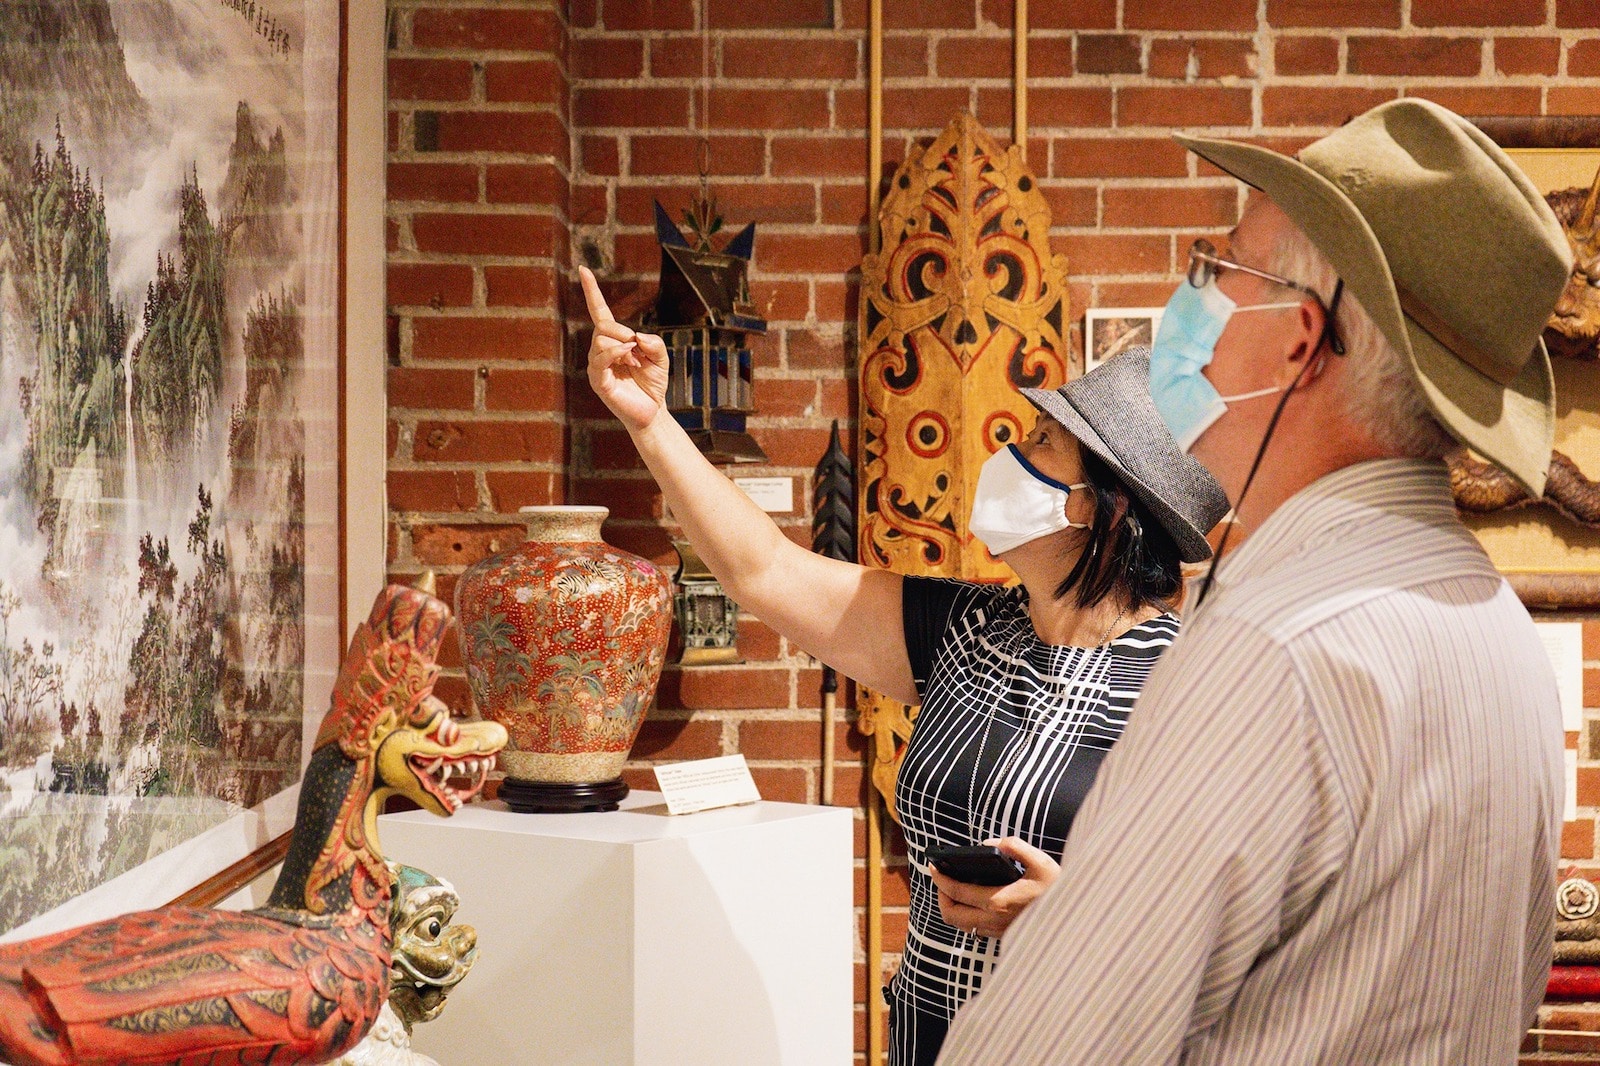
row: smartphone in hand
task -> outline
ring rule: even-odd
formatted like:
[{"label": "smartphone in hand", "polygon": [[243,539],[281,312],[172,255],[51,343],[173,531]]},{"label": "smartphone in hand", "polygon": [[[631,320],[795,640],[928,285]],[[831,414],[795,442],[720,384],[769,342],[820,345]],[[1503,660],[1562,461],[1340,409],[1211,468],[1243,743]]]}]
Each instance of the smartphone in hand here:
[{"label": "smartphone in hand", "polygon": [[927,860],[941,873],[963,883],[992,887],[1007,885],[1021,878],[1024,871],[1022,864],[1006,855],[993,845],[947,846],[934,845],[926,849]]}]

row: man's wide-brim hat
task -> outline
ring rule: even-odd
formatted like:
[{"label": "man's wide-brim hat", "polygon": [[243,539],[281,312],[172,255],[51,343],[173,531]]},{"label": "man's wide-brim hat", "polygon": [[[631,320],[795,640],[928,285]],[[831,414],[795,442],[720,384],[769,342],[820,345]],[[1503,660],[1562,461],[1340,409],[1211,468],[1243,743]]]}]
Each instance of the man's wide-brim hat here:
[{"label": "man's wide-brim hat", "polygon": [[1568,279],[1573,259],[1562,227],[1535,186],[1484,133],[1447,109],[1424,100],[1407,98],[1380,105],[1303,149],[1297,159],[1244,143],[1177,136],[1179,143],[1269,197],[1329,260],[1347,289],[1408,363],[1436,417],[1457,439],[1503,467],[1536,496],[1542,494],[1554,439],[1554,388],[1549,359],[1540,335]]},{"label": "man's wide-brim hat", "polygon": [[1200,562],[1212,554],[1206,535],[1229,510],[1229,501],[1219,484],[1202,465],[1178,447],[1150,398],[1150,348],[1138,346],[1116,356],[1058,390],[1022,389],[1022,393],[1041,411],[1053,417],[1087,449],[1111,467],[1118,478],[1161,524],[1176,543],[1183,562]]}]

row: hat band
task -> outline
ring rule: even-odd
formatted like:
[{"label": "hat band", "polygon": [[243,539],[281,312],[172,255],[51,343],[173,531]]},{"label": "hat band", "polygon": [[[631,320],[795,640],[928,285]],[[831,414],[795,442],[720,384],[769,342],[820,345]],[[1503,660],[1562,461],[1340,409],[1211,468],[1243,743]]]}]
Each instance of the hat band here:
[{"label": "hat band", "polygon": [[1522,364],[1509,368],[1489,355],[1453,328],[1397,281],[1395,285],[1402,311],[1436,341],[1461,360],[1502,385],[1509,385],[1521,370]]}]

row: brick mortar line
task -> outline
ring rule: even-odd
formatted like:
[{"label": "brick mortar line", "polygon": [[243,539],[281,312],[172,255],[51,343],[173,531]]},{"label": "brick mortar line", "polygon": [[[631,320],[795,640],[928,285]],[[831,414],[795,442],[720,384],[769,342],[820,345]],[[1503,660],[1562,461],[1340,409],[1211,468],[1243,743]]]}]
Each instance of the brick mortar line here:
[{"label": "brick mortar line", "polygon": [[[419,425],[425,422],[439,422],[461,424],[479,424],[505,422],[524,423],[532,425],[545,424],[544,416],[553,412],[508,411],[500,412],[493,409],[425,409],[391,408],[391,415],[396,422],[407,425],[414,432]],[[537,460],[427,460],[414,458],[404,460],[392,459],[390,469],[437,470],[441,464],[457,462],[463,470],[505,470],[521,469],[528,464],[542,462]],[[560,465],[558,460],[549,460],[551,464]],[[493,417],[501,413],[510,417]]]},{"label": "brick mortar line", "polygon": [[[480,266],[491,267],[514,266],[535,266],[541,262],[548,262],[552,271],[565,272],[562,262],[549,256],[494,256],[494,262],[463,258],[469,254],[458,251],[423,251],[418,248],[402,248],[403,253],[417,258],[394,259],[394,266]],[[424,309],[433,310],[424,303]],[[552,312],[557,317],[559,312]]]},{"label": "brick mortar line", "polygon": [[564,361],[558,358],[536,359],[489,358],[429,359],[412,358],[401,363],[387,365],[386,370],[440,369],[448,370],[475,371],[486,366],[501,366],[507,368],[550,371],[564,378]]},{"label": "brick mortar line", "polygon": [[[1202,78],[1163,78],[1142,74],[1078,74],[1068,78],[1030,79],[1029,88],[1102,90],[1249,89],[1280,87],[1323,87],[1327,89],[1389,87],[1396,81],[1427,82],[1419,87],[1447,87],[1455,83],[1479,84],[1487,78],[1494,78],[1493,89],[1504,82],[1547,81],[1556,75],[1541,73],[1504,74],[1491,67],[1474,74],[1434,74],[1414,72],[1399,74],[1366,73],[1238,75],[1233,74]],[[778,84],[764,80],[752,79],[724,87],[736,92],[744,89],[776,92],[796,89],[817,90],[826,85],[830,91],[860,87],[836,82]],[[574,124],[585,133],[634,130],[645,135],[699,136],[699,131],[686,126],[660,127]],[[885,79],[885,89],[912,89],[951,88],[949,77],[931,76],[915,79]],[[806,132],[801,126],[775,130],[768,127],[718,127],[711,131],[713,136],[763,134],[791,136]],[[612,84],[574,87],[575,93],[585,88],[604,90],[644,90],[657,84],[647,79],[628,79]],[[397,107],[390,110],[466,111],[487,109],[470,107],[472,101],[450,101],[456,107]],[[963,79],[974,88],[994,88],[1009,84],[1009,79]],[[863,135],[864,127],[830,125],[816,128],[820,132],[849,131]],[[901,132],[925,129],[917,126],[885,126],[885,137]],[[1583,81],[1595,80],[1596,75],[1568,75],[1566,80]],[[1097,125],[1085,128],[1108,129]]]},{"label": "brick mortar line", "polygon": [[[570,84],[573,79],[570,66],[557,53],[533,48],[476,48],[457,46],[433,48],[415,45],[397,49],[391,49],[386,52],[386,60],[434,60],[468,62],[476,68],[487,64],[511,61],[528,62],[548,62],[559,68]],[[474,69],[474,88],[482,87],[476,79],[483,71]]]},{"label": "brick mortar line", "polygon": [[[486,512],[478,511],[448,512],[428,512],[398,511],[392,508],[390,512],[392,519],[409,522],[411,526],[463,526],[472,525],[488,527],[491,523],[481,522],[467,522],[460,519],[481,516]],[[471,564],[429,564],[431,568],[437,570],[440,574],[449,576],[460,572]],[[507,520],[499,525],[515,528],[526,525]]]},{"label": "brick mortar line", "polygon": [[561,119],[564,125],[571,125],[569,110],[562,110],[560,103],[554,104],[540,101],[468,100],[410,100],[402,98],[390,98],[387,113],[412,113],[421,112],[441,114],[472,113],[517,114],[551,114]]},{"label": "brick mortar line", "polygon": [[[1275,25],[1262,19],[1253,27],[1184,29],[1161,27],[1084,28],[1030,28],[1030,42],[1065,43],[1088,38],[1132,38],[1187,41],[1248,40],[1265,33],[1268,40],[1337,35],[1423,39],[1448,35],[1464,37],[1581,35],[1590,31],[1589,27],[1557,24],[1553,21],[1499,25],[1442,24],[1389,27],[1370,25],[1346,26]],[[780,27],[730,27],[712,30],[712,43],[720,45],[732,40],[851,41],[857,44],[860,59],[866,31],[837,31]],[[1011,42],[1010,27],[1003,29],[958,29],[952,28],[884,30],[885,41],[928,41],[935,52],[940,44],[965,41]],[[607,41],[697,43],[698,33],[684,30],[659,31],[630,29],[609,31],[573,30],[568,37],[572,43]],[[713,62],[713,77],[725,73],[725,51],[721,63]],[[417,50],[433,51],[413,45],[390,52],[405,55]],[[650,54],[644,48],[641,61]]]},{"label": "brick mortar line", "polygon": [[[390,206],[395,209],[386,214],[386,218],[395,221],[408,221],[423,215],[450,214],[500,214],[521,216],[547,214],[547,210],[531,203],[525,205],[482,201],[391,201]],[[570,227],[575,224],[557,209],[552,217]],[[442,211],[438,208],[452,206],[458,209],[453,211]],[[414,252],[414,249],[401,249],[400,252]],[[483,211],[482,208],[494,208],[499,210]],[[466,255],[472,253],[449,253],[455,255]],[[389,252],[393,256],[399,252]]]},{"label": "brick mortar line", "polygon": [[[1285,74],[1153,75],[1141,72],[1082,72],[1064,76],[1028,78],[1030,89],[1109,89],[1125,88],[1144,89],[1237,87],[1276,79],[1390,77],[1342,70],[1331,74]],[[722,79],[716,88],[725,92],[806,90],[865,91],[865,79],[780,78],[742,77]],[[969,86],[988,88],[1011,85],[1009,75],[980,76],[960,75],[961,86],[953,86],[952,75],[925,74],[913,76],[885,77],[884,89],[957,89]],[[698,79],[631,77],[590,81],[572,86],[573,93],[678,88],[698,91]],[[447,101],[420,100],[415,103],[469,105],[476,101],[451,100]],[[1438,75],[1414,72],[1406,77],[1470,77],[1466,75]],[[1458,38],[1477,41],[1491,47],[1494,38]],[[433,106],[422,108],[391,107],[390,110],[438,110]],[[699,134],[686,126],[669,128]],[[502,105],[515,102],[493,101]]]},{"label": "brick mortar line", "polygon": [[486,11],[515,10],[547,11],[556,15],[559,22],[567,25],[570,20],[561,16],[561,0],[390,0],[389,6],[391,10],[406,12],[414,15],[418,10],[437,9],[474,10]]},{"label": "brick mortar line", "polygon": [[[812,461],[801,466],[779,466],[773,463],[749,463],[751,471],[762,471],[764,475],[786,475],[796,480],[807,479],[816,468],[816,463]],[[632,474],[638,467],[591,467],[581,472],[586,480],[605,482],[609,480],[647,480],[618,476],[622,474]],[[818,422],[812,426],[765,426],[765,429],[775,429],[793,431],[800,429],[826,434],[828,425],[835,419],[818,418]],[[613,519],[613,522],[637,523],[641,525],[661,525],[667,519]],[[808,520],[802,512],[794,511],[780,517],[790,517],[796,523]],[[467,466],[477,469],[478,461],[467,461]],[[436,465],[451,463],[451,459],[440,459]],[[410,463],[424,463],[424,459],[410,459]],[[459,419],[446,419],[446,421],[459,421]],[[759,425],[754,429],[764,429]]]},{"label": "brick mortar line", "polygon": [[[864,67],[848,77],[827,76],[742,74],[736,75],[713,75],[712,91],[738,90],[749,87],[771,88],[773,83],[809,88],[819,85],[835,88],[864,89],[868,83]],[[701,83],[699,74],[680,74],[660,75],[643,74],[594,76],[573,80],[571,87],[574,92],[652,87],[688,88],[699,94]],[[895,76],[896,81],[908,76]],[[954,87],[946,80],[945,87]],[[886,76],[886,87],[891,80]],[[914,76],[926,79],[926,75]]]},{"label": "brick mortar line", "polygon": [[[471,152],[451,152],[447,151],[425,152],[412,149],[404,149],[397,151],[391,151],[386,158],[387,163],[436,163],[456,165],[520,163],[527,164],[547,164],[561,172],[570,180],[576,169],[563,170],[559,157],[547,152],[522,153],[477,151]],[[461,202],[448,201],[452,204]]]},{"label": "brick mortar line", "polygon": [[[411,525],[448,524],[480,526],[510,524],[515,525],[520,520],[515,512],[501,511],[485,504],[481,498],[470,509],[455,511],[431,511],[409,510],[390,507],[390,514],[397,521]],[[414,473],[450,473],[472,474],[482,472],[464,468],[446,469],[407,469],[395,468],[393,472]],[[530,473],[546,475],[558,475],[560,470],[534,469]],[[476,481],[473,489],[480,488]],[[487,471],[493,473],[507,471]]]},{"label": "brick mortar line", "polygon": [[[441,415],[424,414],[408,409],[395,408],[396,421],[409,426],[413,432],[424,422],[439,422],[470,425],[480,425],[507,422],[532,425],[551,424],[565,425],[565,422],[553,422],[559,412],[503,412],[512,417],[495,417],[500,412],[476,410],[454,410]],[[464,468],[494,468],[498,463],[509,468],[530,463],[539,464],[545,460],[498,460],[452,459],[428,460],[415,458],[414,456],[404,462],[422,464],[416,469],[435,469],[442,463],[458,463]],[[559,466],[559,460],[547,461]],[[407,411],[403,416],[397,412]]]},{"label": "brick mortar line", "polygon": [[[487,284],[487,271],[506,269],[529,270],[544,272],[559,277],[562,268],[550,257],[497,257],[495,262],[459,262],[452,259],[427,257],[426,253],[412,253],[422,256],[414,259],[394,260],[386,265],[397,268],[417,268],[424,270],[471,267],[473,282]],[[418,304],[392,302],[387,305],[390,311],[421,320],[442,316],[455,317],[459,311],[500,311],[513,313],[517,317],[549,317],[563,322],[567,321],[558,309],[550,309],[544,304],[490,304],[484,299],[485,293],[475,287],[476,302],[465,305],[446,304],[436,307],[430,302]]]},{"label": "brick mortar line", "polygon": [[[777,235],[800,236],[810,233],[820,236],[838,236],[858,232],[860,228],[840,223],[814,223],[767,221],[757,219],[759,235],[776,232]],[[619,235],[636,235],[655,232],[652,225],[630,223],[626,225],[616,224],[614,228]],[[655,187],[655,183],[642,182],[634,188],[646,188]],[[713,188],[724,187],[731,183],[715,182]],[[753,183],[759,188],[774,183]],[[687,186],[696,182],[686,182]]]},{"label": "brick mortar line", "polygon": [[[400,314],[415,321],[426,321],[446,318],[501,319],[526,319],[558,321],[566,321],[558,312],[547,309],[541,305],[517,306],[479,306],[475,305],[451,306],[435,309],[431,305],[391,304],[387,306],[391,312]],[[394,265],[445,265],[450,266],[463,264],[430,262],[422,263],[405,262]],[[519,265],[513,263],[488,265]]]},{"label": "brick mortar line", "polygon": [[[1178,39],[1248,38],[1264,31],[1274,36],[1306,36],[1335,33],[1399,36],[1427,36],[1447,31],[1472,36],[1488,33],[1582,32],[1588,27],[1559,25],[1551,14],[1543,22],[1488,25],[1454,23],[1404,24],[1397,26],[1275,24],[1261,15],[1253,25],[1233,28],[1141,26],[1093,27],[1030,27],[1030,40],[1051,40],[1090,37],[1167,36]],[[865,27],[729,27],[712,28],[710,35],[713,42],[747,38],[777,38],[797,40],[865,40]],[[970,27],[884,28],[884,41],[1011,40],[1011,27],[989,23]],[[568,37],[573,43],[603,40],[660,41],[682,44],[699,42],[698,29],[607,29],[595,27],[571,27]]]}]

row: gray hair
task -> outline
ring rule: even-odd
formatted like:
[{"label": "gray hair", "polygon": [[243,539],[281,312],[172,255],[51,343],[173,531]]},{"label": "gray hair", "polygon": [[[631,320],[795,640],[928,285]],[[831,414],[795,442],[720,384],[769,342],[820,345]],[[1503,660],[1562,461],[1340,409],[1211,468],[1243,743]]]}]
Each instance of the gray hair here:
[{"label": "gray hair", "polygon": [[[1364,428],[1381,448],[1404,457],[1439,459],[1459,446],[1436,419],[1404,356],[1392,346],[1351,292],[1345,288],[1335,315],[1334,327],[1347,350],[1348,369],[1345,408],[1352,420]],[[1327,302],[1331,298],[1339,278],[1330,262],[1296,226],[1288,225],[1283,238],[1276,244],[1272,264],[1266,269],[1311,287]]]}]

